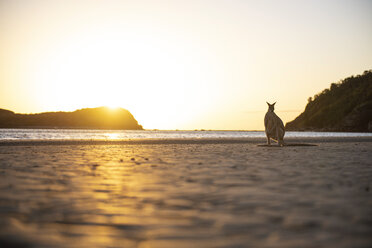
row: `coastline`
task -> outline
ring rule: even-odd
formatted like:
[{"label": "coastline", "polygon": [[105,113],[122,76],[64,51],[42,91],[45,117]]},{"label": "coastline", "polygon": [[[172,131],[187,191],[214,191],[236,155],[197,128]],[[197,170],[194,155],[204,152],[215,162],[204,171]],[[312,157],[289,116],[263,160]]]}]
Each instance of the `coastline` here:
[{"label": "coastline", "polygon": [[[97,140],[57,140],[0,140],[0,146],[30,146],[53,145],[125,145],[156,144],[266,144],[266,138],[259,138],[253,137],[255,138],[173,138],[155,139],[157,138],[149,139],[134,139],[112,140],[105,139]],[[372,142],[372,137],[291,137],[285,138],[285,142],[289,144],[294,143],[319,143],[352,142]],[[272,142],[273,146],[275,146],[276,142]]]}]

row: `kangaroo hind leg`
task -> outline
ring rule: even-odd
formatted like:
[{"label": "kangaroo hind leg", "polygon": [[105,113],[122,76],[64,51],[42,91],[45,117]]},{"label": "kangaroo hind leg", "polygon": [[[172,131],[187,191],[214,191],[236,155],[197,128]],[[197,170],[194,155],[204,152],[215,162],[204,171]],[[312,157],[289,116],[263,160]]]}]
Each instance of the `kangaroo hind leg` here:
[{"label": "kangaroo hind leg", "polygon": [[276,128],[276,134],[277,142],[278,146],[281,146],[282,140],[281,142],[280,132],[279,128]]}]

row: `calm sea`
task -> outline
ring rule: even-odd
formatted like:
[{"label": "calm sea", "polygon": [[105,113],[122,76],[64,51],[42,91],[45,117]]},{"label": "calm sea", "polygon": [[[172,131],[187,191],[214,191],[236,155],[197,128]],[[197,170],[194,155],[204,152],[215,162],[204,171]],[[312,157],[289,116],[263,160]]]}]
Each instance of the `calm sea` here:
[{"label": "calm sea", "polygon": [[[0,129],[0,140],[116,140],[139,139],[197,139],[220,138],[265,138],[265,133],[262,131],[165,131],[143,130],[96,130],[74,129]],[[356,133],[334,132],[286,132],[285,137],[372,137],[372,133]]]}]

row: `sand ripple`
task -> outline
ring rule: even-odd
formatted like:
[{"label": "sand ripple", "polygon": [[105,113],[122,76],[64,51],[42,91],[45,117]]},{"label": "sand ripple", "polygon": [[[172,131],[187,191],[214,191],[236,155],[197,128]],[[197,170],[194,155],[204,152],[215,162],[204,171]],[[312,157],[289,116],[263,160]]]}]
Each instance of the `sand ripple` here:
[{"label": "sand ripple", "polygon": [[371,162],[372,142],[319,143],[317,147],[287,147],[276,149],[258,147],[254,144],[159,144],[19,146],[0,146],[0,246],[27,247],[242,247],[369,247],[372,240],[372,169]]}]

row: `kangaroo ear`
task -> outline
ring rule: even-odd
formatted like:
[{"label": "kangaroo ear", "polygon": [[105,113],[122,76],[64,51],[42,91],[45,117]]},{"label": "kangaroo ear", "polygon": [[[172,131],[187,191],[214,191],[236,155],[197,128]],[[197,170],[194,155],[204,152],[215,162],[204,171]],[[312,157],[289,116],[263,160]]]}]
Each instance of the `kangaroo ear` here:
[{"label": "kangaroo ear", "polygon": [[270,105],[266,100],[266,102],[270,107]]},{"label": "kangaroo ear", "polygon": [[275,102],[271,105],[275,105],[277,103]]}]

